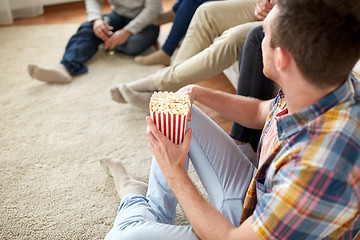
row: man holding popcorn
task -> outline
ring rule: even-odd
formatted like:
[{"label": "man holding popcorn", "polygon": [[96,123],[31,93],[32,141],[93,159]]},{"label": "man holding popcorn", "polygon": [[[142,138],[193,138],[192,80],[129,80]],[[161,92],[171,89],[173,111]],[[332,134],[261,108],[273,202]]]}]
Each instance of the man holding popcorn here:
[{"label": "man holding popcorn", "polygon": [[[228,135],[194,105],[191,110],[191,120],[183,143],[179,145],[174,144],[160,132],[151,119],[147,118],[147,137],[150,149],[154,155],[147,193],[147,185],[137,181],[127,174],[121,162],[115,159],[101,159],[101,165],[114,179],[117,190],[122,200],[113,228],[107,235],[105,239],[343,239],[353,239],[360,228],[360,84],[350,72],[360,56],[360,5],[360,1],[342,0],[337,1],[319,0],[278,0],[264,22],[265,37],[262,43],[264,74],[282,87],[276,99],[265,101],[225,93],[193,85],[183,88],[179,92],[189,94],[191,104],[196,100],[216,110],[230,119],[250,128],[263,129],[258,151],[258,170],[237,147]],[[186,173],[189,157],[212,201],[211,206],[197,190]],[[192,226],[173,226],[178,201]]]}]

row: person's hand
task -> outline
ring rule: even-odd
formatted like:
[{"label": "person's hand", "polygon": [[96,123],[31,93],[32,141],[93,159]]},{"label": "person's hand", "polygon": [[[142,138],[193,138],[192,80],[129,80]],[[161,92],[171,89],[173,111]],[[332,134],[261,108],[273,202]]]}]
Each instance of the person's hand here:
[{"label": "person's hand", "polygon": [[150,149],[157,161],[161,170],[168,181],[176,178],[176,174],[177,174],[184,170],[184,166],[186,161],[189,150],[192,129],[190,128],[186,131],[183,143],[179,145],[173,143],[161,132],[158,129],[150,117],[146,117],[147,127],[147,138],[148,144]]},{"label": "person's hand", "polygon": [[98,19],[93,22],[93,31],[96,36],[101,39],[105,42],[112,34],[113,27],[108,25],[108,24],[101,19]]},{"label": "person's hand", "polygon": [[191,84],[189,85],[188,85],[179,89],[177,92],[178,93],[187,94],[189,96],[190,104],[191,104],[190,109],[188,115],[188,119],[186,120],[191,121],[191,107],[195,100],[195,92],[194,90],[196,86],[197,85]]},{"label": "person's hand", "polygon": [[258,20],[264,20],[267,15],[273,7],[274,5],[274,0],[257,0],[257,1],[254,14]]},{"label": "person's hand", "polygon": [[132,34],[131,32],[123,28],[117,31],[103,43],[106,45],[104,45],[105,49],[111,50],[115,50],[114,49],[116,46],[124,44]]}]

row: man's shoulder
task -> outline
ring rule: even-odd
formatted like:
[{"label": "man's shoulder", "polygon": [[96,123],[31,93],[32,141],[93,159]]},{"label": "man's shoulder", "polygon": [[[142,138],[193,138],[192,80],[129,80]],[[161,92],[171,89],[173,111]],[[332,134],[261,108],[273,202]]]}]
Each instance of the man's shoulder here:
[{"label": "man's shoulder", "polygon": [[[360,165],[360,115],[360,105],[359,103],[348,108],[338,110],[331,110],[326,113],[319,119],[309,126],[309,128],[314,130],[309,130],[310,138],[308,138],[307,144],[303,144],[301,153],[300,161],[307,161],[308,164],[321,168],[325,168],[330,171],[339,172],[351,172],[354,166]],[[321,123],[321,127],[316,129],[316,125]]]}]

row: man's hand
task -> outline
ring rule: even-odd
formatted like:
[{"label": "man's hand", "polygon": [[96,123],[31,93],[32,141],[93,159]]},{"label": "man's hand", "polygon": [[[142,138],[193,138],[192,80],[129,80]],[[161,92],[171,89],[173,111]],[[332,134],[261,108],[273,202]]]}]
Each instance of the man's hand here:
[{"label": "man's hand", "polygon": [[189,149],[192,130],[190,128],[186,131],[184,140],[182,144],[178,145],[173,143],[162,133],[158,129],[150,117],[146,117],[147,125],[147,138],[148,144],[150,149],[157,161],[165,177],[169,181],[176,179],[177,174],[184,172],[184,167]]},{"label": "man's hand", "polygon": [[104,47],[109,50],[114,50],[114,49],[116,46],[124,44],[132,34],[131,32],[123,28],[117,31],[111,36],[106,40],[104,42],[105,46]]},{"label": "man's hand", "polygon": [[256,6],[255,9],[255,15],[258,20],[264,20],[267,15],[273,7],[274,5],[274,0],[257,0]]},{"label": "man's hand", "polygon": [[98,19],[93,22],[93,31],[96,36],[101,39],[105,42],[111,35],[112,33],[113,27],[108,25],[108,24],[101,19]]},{"label": "man's hand", "polygon": [[[195,99],[195,91],[194,89],[198,86],[196,85],[190,84],[192,85],[188,85],[183,87],[176,92],[178,93],[187,94],[189,96],[190,104],[192,105],[194,103]],[[188,116],[187,120],[190,121],[191,121],[191,107],[188,114]]]}]

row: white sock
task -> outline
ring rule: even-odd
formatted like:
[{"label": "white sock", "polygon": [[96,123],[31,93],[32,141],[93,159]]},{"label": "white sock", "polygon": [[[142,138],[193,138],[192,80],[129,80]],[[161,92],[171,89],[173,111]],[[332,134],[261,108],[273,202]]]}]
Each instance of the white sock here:
[{"label": "white sock", "polygon": [[100,159],[100,164],[106,173],[114,179],[115,187],[118,194],[121,199],[127,195],[131,193],[143,196],[146,196],[147,188],[147,184],[146,184],[135,179],[127,173],[127,172],[121,161],[119,159],[109,158],[104,158]]},{"label": "white sock", "polygon": [[32,64],[28,64],[28,72],[31,77],[38,80],[46,82],[57,83],[68,83],[72,81],[72,77],[64,65],[60,64],[58,65],[60,66],[52,67],[40,67],[36,65]]}]

